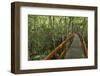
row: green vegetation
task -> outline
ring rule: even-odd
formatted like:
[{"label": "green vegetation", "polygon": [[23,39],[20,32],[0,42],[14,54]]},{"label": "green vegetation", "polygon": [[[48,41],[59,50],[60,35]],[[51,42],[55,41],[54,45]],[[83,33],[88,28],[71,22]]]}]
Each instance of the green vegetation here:
[{"label": "green vegetation", "polygon": [[[29,60],[39,60],[43,59],[54,49],[60,44],[67,38],[68,38],[68,35],[74,32],[74,33],[78,33],[81,39],[83,37],[86,43],[86,45],[88,41],[87,38],[87,33],[88,29],[87,31],[88,23],[87,25],[88,18],[86,17],[75,17],[71,16],[73,17],[69,16],[46,16],[32,15],[28,15],[28,52],[29,50],[28,54],[29,52],[28,56]],[[56,59],[56,56],[52,58],[52,59]],[[55,54],[58,55],[59,55],[59,53]],[[85,46],[89,47],[87,45]]]}]

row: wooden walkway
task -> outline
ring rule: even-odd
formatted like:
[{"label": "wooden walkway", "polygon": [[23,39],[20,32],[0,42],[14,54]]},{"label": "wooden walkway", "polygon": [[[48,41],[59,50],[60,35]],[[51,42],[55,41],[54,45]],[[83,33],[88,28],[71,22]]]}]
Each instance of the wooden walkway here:
[{"label": "wooden walkway", "polygon": [[[44,59],[46,60],[52,59],[53,56],[55,56],[55,54],[57,54],[57,52],[60,52],[62,48],[65,48],[61,53],[57,59],[61,59],[64,58],[64,59],[68,59],[69,57],[70,59],[74,59],[74,58],[83,58],[88,56],[88,51],[86,46],[86,44],[83,38],[80,37],[77,33],[73,33],[68,36],[68,38],[65,39],[61,44],[60,44],[53,50]],[[69,49],[68,45],[71,45]],[[71,41],[73,41],[72,43]],[[67,48],[65,48],[66,46]],[[81,39],[80,39],[81,38]],[[70,42],[70,43],[69,42]],[[68,43],[69,43],[69,44]],[[68,44],[68,45],[67,44]]]},{"label": "wooden walkway", "polygon": [[52,51],[51,53],[44,58],[46,60],[51,59],[56,53],[60,51],[60,49],[61,49],[65,47],[67,42],[72,38],[73,38],[74,34],[71,34],[67,37],[69,38],[67,38],[59,45],[53,50]]},{"label": "wooden walkway", "polygon": [[69,59],[82,58],[84,57],[84,53],[82,47],[81,46],[81,42],[79,36],[76,34],[75,33],[73,41],[68,51],[65,56],[65,59]]}]

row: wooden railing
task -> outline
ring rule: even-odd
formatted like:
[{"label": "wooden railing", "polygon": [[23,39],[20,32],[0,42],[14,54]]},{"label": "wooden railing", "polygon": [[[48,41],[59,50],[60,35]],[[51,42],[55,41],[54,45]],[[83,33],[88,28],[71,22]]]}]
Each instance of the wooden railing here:
[{"label": "wooden railing", "polygon": [[[69,38],[67,38],[59,45],[53,50],[52,49],[51,53],[50,53],[43,59],[48,60],[52,58],[52,57],[64,47],[68,41],[74,37],[74,33],[71,34],[67,37]],[[65,49],[60,55],[58,58],[62,58],[64,55],[66,51]]]},{"label": "wooden railing", "polygon": [[[77,34],[79,37],[81,41],[81,46],[83,50],[84,56],[85,57],[87,58],[88,56],[88,49],[87,49],[85,41],[83,37],[80,37],[80,35],[76,33],[73,33],[69,35],[68,38],[67,38],[60,44],[53,50],[43,59],[47,60],[51,59],[56,53],[61,51],[62,48],[64,48],[67,43],[74,37],[74,34]],[[64,49],[63,50],[57,59],[65,58],[64,57],[65,55],[68,50],[68,48],[66,48]]]},{"label": "wooden railing", "polygon": [[86,47],[86,43],[83,37],[84,36],[81,36],[78,34],[79,37],[81,42],[81,46],[83,50],[84,56],[86,59],[88,56],[88,48]]},{"label": "wooden railing", "polygon": [[82,38],[82,43],[81,41],[84,54],[84,58],[85,56],[87,59],[88,55],[88,49],[87,49],[85,41],[83,37]]}]

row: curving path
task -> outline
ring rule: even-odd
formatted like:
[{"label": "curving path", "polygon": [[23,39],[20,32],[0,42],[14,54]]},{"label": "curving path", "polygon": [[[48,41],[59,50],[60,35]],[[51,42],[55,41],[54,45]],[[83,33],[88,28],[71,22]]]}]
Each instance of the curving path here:
[{"label": "curving path", "polygon": [[76,34],[75,33],[73,41],[68,51],[65,56],[65,59],[72,59],[79,58],[83,58],[83,54],[84,54],[82,49],[81,46],[81,42],[79,36]]}]

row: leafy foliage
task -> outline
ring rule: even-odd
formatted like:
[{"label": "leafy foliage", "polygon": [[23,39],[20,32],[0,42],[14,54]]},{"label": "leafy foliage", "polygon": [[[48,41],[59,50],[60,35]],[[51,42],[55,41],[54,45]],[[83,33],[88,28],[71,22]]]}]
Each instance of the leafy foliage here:
[{"label": "leafy foliage", "polygon": [[85,38],[85,39],[87,43],[87,25],[88,27],[87,17],[75,17],[71,16],[73,17],[69,16],[44,16],[40,15],[42,16],[36,15],[28,15],[28,46],[29,56],[29,60],[38,60],[42,59],[46,56],[56,47],[70,34],[68,33],[76,32],[80,34],[80,36]]}]

